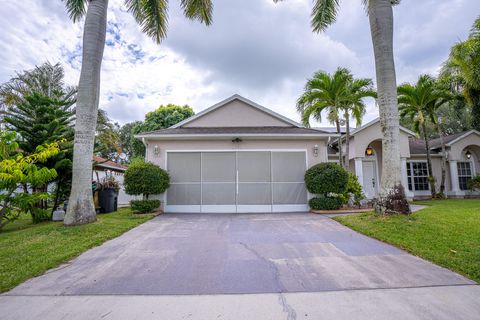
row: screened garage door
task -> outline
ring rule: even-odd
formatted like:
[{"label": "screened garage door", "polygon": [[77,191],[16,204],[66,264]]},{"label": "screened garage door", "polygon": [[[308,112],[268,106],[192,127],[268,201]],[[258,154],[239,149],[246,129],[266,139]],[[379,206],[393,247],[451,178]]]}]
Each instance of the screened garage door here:
[{"label": "screened garage door", "polygon": [[171,185],[167,192],[165,208],[167,212],[281,212],[304,211],[308,209],[307,202],[307,193],[303,181],[306,168],[306,153],[302,151],[241,151],[237,152],[167,152],[167,168],[171,176]]}]

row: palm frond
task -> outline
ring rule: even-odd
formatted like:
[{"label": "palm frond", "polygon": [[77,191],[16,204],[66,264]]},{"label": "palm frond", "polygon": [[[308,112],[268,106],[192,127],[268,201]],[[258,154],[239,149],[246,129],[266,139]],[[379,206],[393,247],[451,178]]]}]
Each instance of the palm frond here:
[{"label": "palm frond", "polygon": [[66,3],[65,4],[68,13],[70,18],[75,22],[76,22],[85,16],[87,8],[88,0],[61,0]]},{"label": "palm frond", "polygon": [[181,6],[184,11],[185,16],[190,19],[195,19],[209,26],[212,22],[213,5],[211,0],[181,0]]},{"label": "palm frond", "polygon": [[340,0],[316,0],[313,7],[311,15],[311,24],[314,32],[320,32],[324,31],[332,24],[336,21],[337,16],[340,4]]},{"label": "palm frond", "polygon": [[166,37],[168,26],[168,0],[124,0],[128,11],[132,14],[144,33],[159,43]]}]

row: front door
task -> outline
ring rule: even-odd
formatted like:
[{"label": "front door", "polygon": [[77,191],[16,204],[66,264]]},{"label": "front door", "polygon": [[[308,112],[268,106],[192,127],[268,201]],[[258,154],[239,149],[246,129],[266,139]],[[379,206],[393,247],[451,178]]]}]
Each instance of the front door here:
[{"label": "front door", "polygon": [[364,193],[367,199],[372,199],[376,197],[377,195],[377,183],[376,166],[374,161],[363,161],[362,170],[363,168],[363,187]]}]

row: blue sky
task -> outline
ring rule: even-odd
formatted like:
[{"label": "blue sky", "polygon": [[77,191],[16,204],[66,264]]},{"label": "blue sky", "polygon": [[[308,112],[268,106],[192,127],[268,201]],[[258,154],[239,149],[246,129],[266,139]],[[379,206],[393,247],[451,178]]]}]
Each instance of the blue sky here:
[{"label": "blue sky", "polygon": [[[318,70],[334,71],[339,65],[350,68],[356,76],[374,78],[373,55],[368,20],[360,0],[343,0],[337,23],[322,34],[313,34],[309,26],[310,0],[290,0],[275,5],[272,0],[214,0],[214,21],[212,26],[207,27],[185,19],[178,8],[178,1],[170,1],[169,28],[168,38],[159,46],[142,34],[130,14],[126,12],[121,0],[110,0],[106,46],[102,68],[101,107],[106,110],[111,118],[122,123],[143,119],[145,113],[167,103],[188,104],[197,112],[233,94],[237,93],[296,120],[295,101],[301,93],[306,79]],[[81,65],[82,23],[72,24],[60,0],[24,0],[20,1],[2,1],[0,8],[0,82],[6,81],[18,71],[31,68],[47,60],[53,63],[61,62],[66,70],[66,81],[71,84],[77,84]],[[436,74],[442,62],[447,58],[450,47],[455,43],[466,38],[471,25],[480,12],[477,0],[404,0],[394,9],[395,21],[395,50],[398,82],[414,81],[421,73]],[[379,115],[371,100],[364,123]]]}]

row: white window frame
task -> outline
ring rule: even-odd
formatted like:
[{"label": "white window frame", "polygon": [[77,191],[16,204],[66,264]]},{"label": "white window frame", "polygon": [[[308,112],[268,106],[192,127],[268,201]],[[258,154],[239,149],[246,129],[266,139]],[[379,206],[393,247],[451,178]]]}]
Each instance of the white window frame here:
[{"label": "white window frame", "polygon": [[[424,160],[411,160],[406,162],[407,168],[406,173],[407,171],[407,184],[408,184],[408,179],[410,178],[412,189],[410,189],[408,185],[407,185],[408,190],[409,190],[413,192],[430,192],[430,184],[428,180],[429,176],[428,175],[428,161]],[[415,176],[414,173],[413,167],[413,163],[424,163],[426,167],[427,171],[427,175],[425,176]],[[420,178],[426,178],[427,180],[427,189],[423,190],[417,190],[415,187],[414,179],[415,177]],[[408,174],[409,169],[410,171],[410,175],[408,175]]]},{"label": "white window frame", "polygon": [[[474,170],[474,168],[475,170],[473,161],[470,160],[466,161],[458,161],[457,164],[457,176],[459,187],[459,188],[461,191],[465,191],[469,190],[468,187],[468,186],[464,189],[463,190],[462,185],[460,179],[463,178],[473,178],[475,174]],[[460,164],[469,164],[470,168],[470,175],[461,175],[460,172],[460,167],[459,169]]]}]

